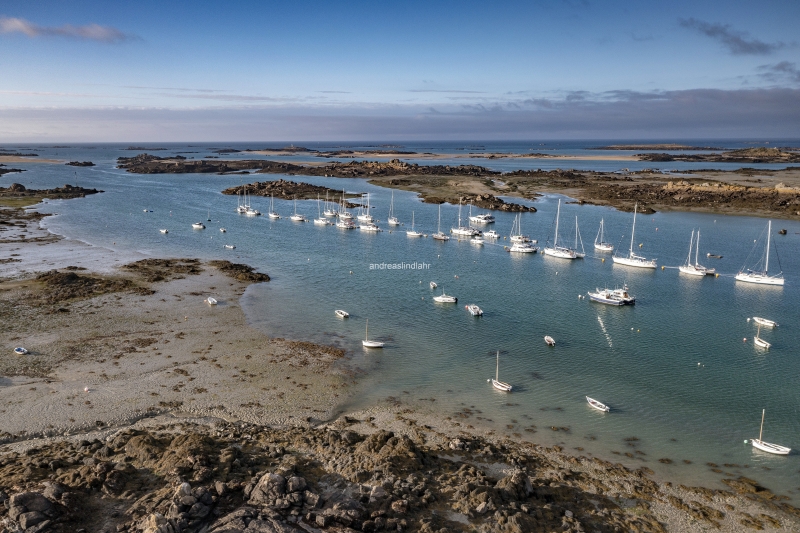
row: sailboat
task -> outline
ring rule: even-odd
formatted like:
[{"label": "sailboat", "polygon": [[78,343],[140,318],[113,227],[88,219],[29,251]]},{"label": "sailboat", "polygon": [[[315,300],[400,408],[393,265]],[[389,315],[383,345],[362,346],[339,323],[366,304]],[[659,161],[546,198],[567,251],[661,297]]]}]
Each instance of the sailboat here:
[{"label": "sailboat", "polygon": [[461,215],[461,209],[462,203],[460,198],[459,203],[458,226],[451,229],[451,233],[457,236],[471,237],[481,232],[469,226],[462,226],[461,223],[462,218]]},{"label": "sailboat", "polygon": [[356,218],[361,222],[373,222],[374,220],[370,213],[369,193],[367,193],[367,205],[365,210],[363,204],[361,207],[361,213]]},{"label": "sailboat", "polygon": [[414,219],[414,213],[412,210],[412,226],[411,230],[406,232],[408,237],[423,237],[424,235],[414,229],[415,224]]},{"label": "sailboat", "polygon": [[753,447],[769,453],[781,455],[787,455],[791,452],[790,448],[770,443],[765,442],[762,440],[764,419],[765,415],[765,408],[762,411],[762,418],[760,431],[758,439],[751,439],[751,443]]},{"label": "sailboat", "polygon": [[512,385],[504,382],[499,381],[499,351],[497,351],[496,362],[496,374],[495,378],[491,378],[487,380],[491,382],[492,386],[497,389],[504,392],[510,392],[512,389]]},{"label": "sailboat", "polygon": [[764,271],[754,271],[743,267],[741,271],[735,276],[735,280],[744,282],[783,286],[785,281],[781,272],[773,276],[768,275],[769,257],[770,238],[771,230],[771,219],[768,223],[766,248],[762,260],[764,267]]},{"label": "sailboat", "polygon": [[604,221],[602,218],[600,225],[594,244],[595,249],[601,251],[607,252],[608,251],[612,251],[614,247],[613,245],[604,241]]},{"label": "sailboat", "polygon": [[758,323],[757,332],[756,336],[754,338],[754,344],[758,347],[768,350],[772,344],[760,338],[760,328],[762,324]]},{"label": "sailboat", "polygon": [[[521,224],[521,213],[518,213],[515,217],[512,223],[512,227],[510,235],[510,241],[513,243],[521,242],[522,243],[537,242],[531,240],[528,235],[522,235]],[[514,233],[516,229],[517,233]]]},{"label": "sailboat", "polygon": [[365,339],[361,341],[363,346],[369,348],[383,348],[386,343],[379,341],[372,341],[368,339],[368,319],[366,320]]},{"label": "sailboat", "polygon": [[237,205],[236,212],[240,214],[244,214],[247,210],[246,201],[246,188],[244,191],[245,197],[242,203],[242,191],[237,191]]},{"label": "sailboat", "polygon": [[281,218],[279,214],[274,210],[274,195],[271,195],[270,208],[270,210],[268,214],[268,217],[272,219],[279,219]]},{"label": "sailboat", "polygon": [[340,211],[338,215],[340,219],[352,220],[353,216],[347,209],[347,203],[345,191],[343,189],[342,200],[342,206]]},{"label": "sailboat", "polygon": [[[585,255],[585,250],[583,246],[582,237],[580,236],[578,224],[578,218],[576,214],[575,221],[575,241],[574,250],[577,258],[584,258],[586,254]],[[581,251],[582,252],[578,252],[578,244],[580,241]]]},{"label": "sailboat", "polygon": [[300,214],[297,213],[296,206],[296,197],[294,200],[294,214],[290,216],[290,220],[298,222],[305,222],[307,221],[304,215]]},{"label": "sailboat", "polygon": [[[555,228],[554,241],[552,246],[546,246],[544,249],[544,254],[554,257],[568,259],[572,260],[578,258],[576,251],[572,249],[558,245],[558,230],[560,214],[560,205],[561,201],[559,198],[558,203],[557,214],[555,224]],[[576,233],[576,242],[577,240],[577,231]]]},{"label": "sailboat", "polygon": [[326,198],[324,206],[323,215],[326,217],[334,217],[338,216],[336,211],[332,206],[333,202],[332,201],[329,205],[328,197],[328,193],[326,190]]},{"label": "sailboat", "polygon": [[320,199],[318,195],[318,218],[314,220],[314,224],[317,225],[331,225],[332,223],[322,216],[321,212],[320,203]]},{"label": "sailboat", "polygon": [[[700,265],[698,261],[699,247],[699,238],[700,232],[698,228],[696,242],[694,236],[694,229],[690,238],[690,244],[688,256],[685,264],[679,267],[679,271],[686,274],[697,276],[713,275],[716,272],[714,268],[708,268]],[[695,258],[694,263],[692,263],[691,254],[693,246],[695,247]]]},{"label": "sailboat", "polygon": [[389,216],[388,215],[387,221],[388,225],[393,226],[395,226],[400,225],[400,221],[394,216],[393,205],[393,192],[392,190],[391,196]]},{"label": "sailboat", "polygon": [[627,266],[656,269],[656,259],[649,260],[642,256],[636,255],[633,250],[634,237],[635,231],[635,225],[638,203],[636,203],[634,211],[633,224],[629,254],[627,257],[614,255],[612,258],[615,264],[619,264]]},{"label": "sailboat", "polygon": [[441,216],[441,204],[439,204],[438,218],[437,227],[437,232],[432,235],[433,239],[442,241],[446,241],[450,240],[450,237],[442,232],[440,228]]}]

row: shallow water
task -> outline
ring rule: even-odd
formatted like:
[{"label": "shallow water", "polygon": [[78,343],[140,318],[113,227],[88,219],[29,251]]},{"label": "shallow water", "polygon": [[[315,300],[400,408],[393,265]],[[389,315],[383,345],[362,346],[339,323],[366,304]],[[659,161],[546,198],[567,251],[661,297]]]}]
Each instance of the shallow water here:
[{"label": "shallow water", "polygon": [[[743,441],[757,436],[762,407],[767,409],[764,440],[800,447],[800,401],[796,379],[800,366],[795,347],[799,345],[800,223],[776,220],[772,229],[787,228],[788,235],[774,237],[787,283],[783,288],[748,285],[732,280],[766,225],[766,219],[674,212],[638,217],[635,245],[644,256],[658,258],[659,269],[654,272],[612,265],[610,254],[594,255],[592,245],[601,217],[605,219],[607,240],[627,250],[633,215],[606,208],[561,203],[560,240],[573,243],[576,214],[588,258],[572,262],[539,255],[512,256],[503,250],[502,242],[478,247],[466,242],[406,238],[405,228],[373,234],[291,222],[292,202],[275,200],[277,210],[288,217],[277,221],[236,215],[236,199],[218,192],[243,180],[279,179],[286,176],[131,175],[112,168],[115,156],[136,154],[108,147],[89,150],[84,146],[65,157],[94,160],[98,167],[75,169],[58,165],[25,165],[29,172],[2,176],[3,186],[15,181],[39,187],[74,183],[107,191],[81,200],[48,203],[42,210],[61,213],[43,221],[52,231],[105,247],[156,255],[225,258],[246,263],[272,275],[273,282],[250,287],[241,301],[251,323],[271,335],[337,344],[349,350],[348,364],[361,370],[358,391],[342,408],[357,409],[391,397],[437,411],[462,423],[528,438],[543,444],[563,443],[626,464],[647,466],[682,482],[714,485],[721,475],[709,471],[706,463],[743,465],[720,468],[726,473],[749,475],[778,492],[797,491],[798,456],[777,457],[755,452]],[[437,227],[437,206],[420,203],[413,193],[394,191],[395,213],[408,225],[414,211],[417,229],[431,234]],[[355,179],[288,177],[347,191],[370,192],[374,217],[386,220],[391,192]],[[701,251],[722,254],[724,259],[701,259],[702,263],[716,267],[722,276],[698,279],[679,274],[676,267],[685,261],[692,229],[701,228]],[[542,243],[552,234],[558,196],[550,195],[535,201],[538,212],[522,215],[523,231]],[[577,297],[597,287],[625,284],[638,299],[634,307],[612,308]],[[767,353],[751,345],[756,326],[745,319],[756,315],[776,320],[782,326],[760,334],[774,344]],[[495,350],[500,350],[500,378],[515,385],[512,394],[495,392],[485,380],[495,373]],[[360,345],[368,317],[371,337],[388,343],[383,351],[366,351]],[[434,304],[428,282],[459,298],[458,305]],[[429,264],[426,269],[370,269],[370,264],[403,263]],[[458,206],[442,206],[442,229],[456,225]],[[495,230],[507,236],[514,216],[497,212]],[[608,415],[592,410],[584,401],[587,394],[612,406]],[[466,303],[479,303],[486,315],[475,319],[463,309]],[[298,211],[316,217],[316,201],[298,202]],[[266,213],[270,199],[252,198],[253,206]],[[333,315],[333,309],[345,308],[352,316],[343,322]],[[203,220],[209,229],[192,231],[190,223]],[[549,349],[542,336],[553,335],[558,346]],[[670,458],[675,464],[659,464],[658,458]],[[569,428],[568,432],[550,430],[551,426]],[[778,261],[773,249],[771,271]]]}]

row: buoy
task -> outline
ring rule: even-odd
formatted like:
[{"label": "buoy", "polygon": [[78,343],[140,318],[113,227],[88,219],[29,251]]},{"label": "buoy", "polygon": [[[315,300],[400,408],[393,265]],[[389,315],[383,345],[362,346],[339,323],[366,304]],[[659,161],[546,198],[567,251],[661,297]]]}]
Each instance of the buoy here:
[{"label": "buoy", "polygon": [[643,245],[643,243],[640,243],[639,246],[641,249]]},{"label": "buoy", "polygon": [[747,339],[745,338],[743,338],[743,342],[747,342]]},{"label": "buoy", "polygon": [[719,273],[716,273],[715,276],[717,279],[719,277]]},{"label": "buoy", "polygon": [[351,271],[348,272],[352,275],[353,273],[352,269]]},{"label": "buoy", "polygon": [[85,387],[84,390],[84,392],[89,392],[89,387]]},{"label": "buoy", "polygon": [[632,327],[631,330],[632,331],[635,329]]},{"label": "buoy", "polygon": [[699,362],[696,364],[699,366],[702,364]]},{"label": "buoy", "polygon": [[665,270],[665,266],[662,265],[661,269],[663,270],[661,271]]},{"label": "buoy", "polygon": [[638,330],[637,328],[637,332],[640,332],[639,328]]},{"label": "buoy", "polygon": [[602,257],[601,262],[605,262],[605,258],[603,258]]},{"label": "buoy", "polygon": [[747,444],[748,442],[748,441],[746,438],[744,441],[744,444]]},{"label": "buoy", "polygon": [[749,317],[745,320],[747,320],[748,323],[751,319]]},{"label": "buoy", "polygon": [[654,229],[657,231],[658,231],[658,228]]}]

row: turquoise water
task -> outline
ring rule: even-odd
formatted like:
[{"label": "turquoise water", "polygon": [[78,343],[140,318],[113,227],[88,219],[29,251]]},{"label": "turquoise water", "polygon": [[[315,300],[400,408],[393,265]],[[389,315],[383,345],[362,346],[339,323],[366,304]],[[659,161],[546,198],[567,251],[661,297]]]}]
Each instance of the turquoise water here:
[{"label": "turquoise water", "polygon": [[[37,187],[71,182],[108,191],[82,200],[49,203],[44,207],[61,215],[44,220],[52,231],[112,249],[133,250],[154,255],[224,258],[247,263],[273,276],[271,283],[249,287],[241,302],[252,324],[270,335],[336,344],[349,350],[347,364],[359,372],[358,392],[341,407],[354,410],[391,397],[449,416],[468,408],[473,416],[453,420],[545,444],[561,443],[626,464],[647,466],[680,481],[714,485],[721,476],[709,471],[706,462],[742,465],[721,468],[728,473],[756,478],[772,489],[791,495],[798,490],[798,456],[774,457],[754,451],[742,441],[757,436],[762,407],[767,409],[764,440],[800,448],[800,400],[798,396],[800,300],[800,223],[774,220],[773,229],[786,228],[789,234],[774,237],[787,283],[781,288],[746,285],[732,280],[767,223],[766,219],[686,213],[661,213],[637,218],[636,244],[642,243],[641,253],[669,269],[650,271],[614,266],[608,254],[595,257],[592,245],[601,218],[605,219],[607,240],[626,249],[633,215],[605,208],[561,203],[561,240],[573,241],[576,214],[588,258],[572,262],[538,255],[512,256],[499,245],[474,246],[467,242],[408,239],[404,230],[371,234],[235,214],[236,199],[218,192],[241,181],[241,176],[191,175],[137,176],[113,169],[113,157],[131,152],[81,148],[74,159],[91,159],[99,165],[91,169],[29,164],[30,172],[3,176],[2,185],[16,181]],[[678,274],[676,267],[685,261],[691,230],[701,229],[701,251],[724,255],[723,260],[701,259],[723,275],[699,279]],[[372,214],[382,221],[387,217],[391,192],[359,180],[291,177],[296,180],[371,194]],[[421,203],[412,193],[394,191],[395,213],[409,226],[413,210],[418,230],[435,232],[438,207]],[[522,215],[523,231],[543,243],[552,231],[558,196],[550,195],[535,201],[538,212]],[[638,299],[634,307],[613,308],[577,298],[591,289],[625,284]],[[774,344],[769,352],[760,352],[751,343],[756,328],[745,319],[762,315],[782,325],[761,335]],[[512,394],[495,392],[485,380],[494,374],[496,349],[501,351],[500,378],[515,385]],[[460,299],[457,305],[434,304],[428,284],[431,280]],[[388,343],[383,351],[365,351],[360,345],[368,317],[371,337]],[[375,270],[369,264],[406,262],[430,265],[424,270]],[[456,225],[458,206],[442,206],[442,229]],[[587,407],[586,394],[611,405],[612,412],[604,415]],[[497,212],[495,230],[507,236],[513,216]],[[466,303],[478,303],[486,314],[475,319],[463,309]],[[316,201],[298,202],[298,210],[315,218]],[[205,231],[193,231],[189,225],[208,216],[213,220]],[[275,200],[276,209],[287,217],[294,210],[291,202]],[[270,199],[253,198],[253,206],[266,213]],[[344,322],[333,315],[338,307],[352,313]],[[541,338],[552,335],[558,346],[549,349]],[[246,181],[281,178],[262,176],[243,177]],[[671,458],[675,464],[659,464],[658,458]],[[551,426],[570,428],[568,432],[550,430]],[[236,244],[236,250],[225,250],[222,244]],[[623,439],[636,436],[634,448]]]}]

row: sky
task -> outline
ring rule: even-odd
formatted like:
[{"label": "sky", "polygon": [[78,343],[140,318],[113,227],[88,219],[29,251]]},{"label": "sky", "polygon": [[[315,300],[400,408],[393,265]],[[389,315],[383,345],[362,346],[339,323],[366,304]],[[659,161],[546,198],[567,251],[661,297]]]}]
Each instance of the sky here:
[{"label": "sky", "polygon": [[528,140],[549,139],[800,138],[800,1],[633,1],[553,0],[497,2],[458,1],[388,2],[150,1],[3,0],[0,4],[0,142],[203,141]]}]

